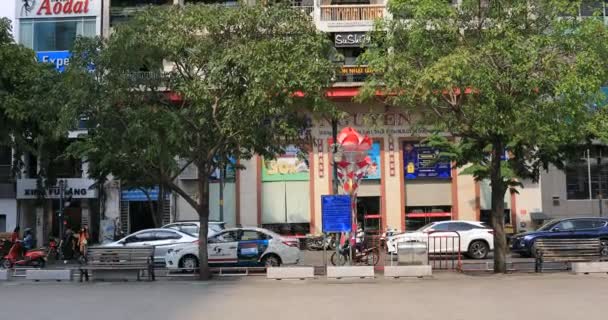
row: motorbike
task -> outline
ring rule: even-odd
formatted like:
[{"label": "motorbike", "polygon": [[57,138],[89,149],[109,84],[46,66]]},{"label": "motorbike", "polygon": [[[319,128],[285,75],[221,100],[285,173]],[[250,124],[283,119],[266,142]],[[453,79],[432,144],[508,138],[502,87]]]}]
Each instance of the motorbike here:
[{"label": "motorbike", "polygon": [[29,250],[23,255],[23,248],[21,242],[17,242],[12,245],[7,255],[2,258],[0,265],[3,268],[8,269],[12,268],[16,266],[27,266],[38,267],[42,268],[46,265],[47,255],[45,249],[35,249]]},{"label": "motorbike", "polygon": [[[380,253],[378,247],[369,247],[371,248],[366,248],[361,251],[354,252],[353,264],[360,265],[376,266],[379,261]],[[349,258],[350,254],[350,245],[348,240],[346,243],[333,253],[330,259],[332,265],[337,266],[342,266],[346,264]]]},{"label": "motorbike", "polygon": [[325,237],[321,236],[311,236],[307,237],[305,242],[307,250],[323,250],[324,248],[328,250],[335,250],[336,246],[336,240],[334,235],[329,235]]}]

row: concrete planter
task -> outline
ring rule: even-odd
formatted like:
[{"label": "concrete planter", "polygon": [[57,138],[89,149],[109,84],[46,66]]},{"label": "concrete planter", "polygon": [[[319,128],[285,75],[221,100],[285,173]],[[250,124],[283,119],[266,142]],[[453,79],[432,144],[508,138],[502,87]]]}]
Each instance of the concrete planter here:
[{"label": "concrete planter", "polygon": [[374,278],[375,275],[373,266],[339,266],[341,267],[327,266],[327,278],[333,278],[337,279],[346,278]]},{"label": "concrete planter", "polygon": [[9,271],[7,270],[0,269],[0,281],[8,281],[9,279]]},{"label": "concrete planter", "polygon": [[44,280],[67,281],[72,281],[72,270],[26,270],[26,277],[25,275],[26,280],[32,280],[37,281]]},{"label": "concrete planter", "polygon": [[608,262],[574,262],[570,265],[572,265],[572,272],[577,274],[600,273],[608,273]]},{"label": "concrete planter", "polygon": [[392,277],[390,278],[411,277],[420,277],[418,278],[432,276],[432,267],[429,265],[416,265],[414,266],[385,266],[384,271],[384,276],[387,278]]},{"label": "concrete planter", "polygon": [[274,279],[278,280],[285,279],[310,279],[314,278],[314,267],[272,267],[267,269],[267,279]]}]

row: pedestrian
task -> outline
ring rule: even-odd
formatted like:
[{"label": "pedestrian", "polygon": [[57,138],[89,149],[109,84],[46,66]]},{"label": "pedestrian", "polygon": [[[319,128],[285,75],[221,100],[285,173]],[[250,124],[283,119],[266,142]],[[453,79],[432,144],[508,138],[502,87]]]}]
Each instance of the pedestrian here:
[{"label": "pedestrian", "polygon": [[86,254],[86,246],[87,248],[89,237],[90,239],[88,228],[89,227],[85,226],[84,227],[80,229],[78,236],[78,243],[80,255],[83,256]]}]

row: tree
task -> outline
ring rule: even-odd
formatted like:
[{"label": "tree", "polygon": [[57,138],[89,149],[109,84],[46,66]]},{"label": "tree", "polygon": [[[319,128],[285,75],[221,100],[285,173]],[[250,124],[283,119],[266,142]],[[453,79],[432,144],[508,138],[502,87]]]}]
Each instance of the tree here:
[{"label": "tree", "polygon": [[67,131],[60,129],[57,125],[61,109],[64,105],[60,99],[63,94],[62,75],[55,71],[52,65],[37,63],[34,51],[14,42],[11,32],[10,20],[3,17],[0,21],[0,146],[8,146],[14,150],[13,167],[17,173],[24,166],[21,155],[28,153],[37,156],[42,166],[40,176],[52,178],[52,173],[47,166],[51,161],[50,154],[44,150],[53,150],[57,142],[66,137]]},{"label": "tree", "polygon": [[[74,92],[69,100],[74,107],[72,114],[87,114],[96,126],[72,150],[90,160],[98,176],[109,173],[121,179],[157,181],[179,195],[196,210],[200,219],[199,247],[200,279],[210,278],[207,257],[207,232],[209,213],[209,178],[216,168],[230,159],[247,159],[256,154],[271,157],[279,153],[286,144],[303,138],[309,123],[304,111],[325,109],[329,106],[323,95],[335,70],[330,60],[332,46],[326,36],[318,32],[308,17],[297,11],[278,5],[265,7],[260,6],[187,5],[148,9],[117,28],[108,40],[89,41],[81,40],[75,51],[68,74]],[[175,179],[189,163],[197,167],[197,196],[189,194]]]},{"label": "tree", "polygon": [[428,140],[432,144],[447,147],[445,133],[454,137],[445,154],[453,157],[457,166],[468,166],[464,173],[473,174],[476,180],[490,179],[492,195],[492,224],[494,228],[494,272],[505,272],[507,247],[504,229],[504,196],[507,190],[518,185],[520,179],[538,180],[540,171],[553,164],[561,169],[579,144],[585,142],[590,134],[590,124],[606,126],[593,118],[597,115],[592,103],[603,104],[599,88],[607,80],[608,33],[601,19],[577,19],[568,15],[577,15],[579,2],[544,0],[481,1],[467,0],[456,6],[442,0],[395,0],[389,6],[393,19],[380,22],[372,36],[372,47],[364,57],[376,73],[367,83],[361,98],[370,97],[377,86],[383,86],[389,103],[415,110],[420,116],[421,125],[441,133]]}]

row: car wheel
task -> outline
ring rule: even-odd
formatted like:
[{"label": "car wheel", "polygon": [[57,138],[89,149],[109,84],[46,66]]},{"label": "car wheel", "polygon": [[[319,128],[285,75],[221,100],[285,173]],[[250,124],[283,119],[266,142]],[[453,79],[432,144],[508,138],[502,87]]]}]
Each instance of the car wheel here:
[{"label": "car wheel", "polygon": [[195,271],[198,267],[199,266],[199,262],[197,257],[193,255],[188,255],[183,257],[180,261],[180,265],[182,269],[186,272],[191,273]]},{"label": "car wheel", "polygon": [[5,269],[10,269],[12,266],[12,264],[10,260],[6,259],[4,259],[1,264],[1,267]]},{"label": "car wheel", "polygon": [[281,263],[280,258],[277,256],[273,254],[271,254],[264,257],[263,262],[264,266],[267,267],[279,267]]},{"label": "car wheel", "polygon": [[486,242],[478,240],[477,241],[473,241],[469,246],[468,254],[471,258],[476,259],[483,259],[487,257],[489,251],[489,247]]},{"label": "car wheel", "polygon": [[608,239],[602,239],[601,241],[601,245],[600,254],[603,258],[604,257],[608,256]]}]

